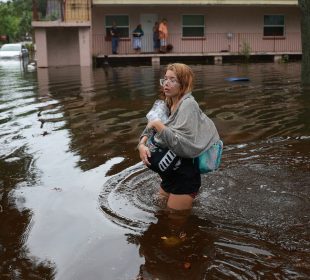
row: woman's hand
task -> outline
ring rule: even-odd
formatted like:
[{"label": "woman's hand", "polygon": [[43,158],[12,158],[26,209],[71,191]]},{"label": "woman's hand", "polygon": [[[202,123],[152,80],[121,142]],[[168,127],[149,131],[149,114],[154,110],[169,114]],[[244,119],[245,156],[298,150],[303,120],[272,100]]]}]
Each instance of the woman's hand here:
[{"label": "woman's hand", "polygon": [[140,158],[145,165],[150,165],[150,162],[148,161],[148,157],[151,157],[151,154],[149,148],[143,143],[139,143],[138,147],[139,153]]}]

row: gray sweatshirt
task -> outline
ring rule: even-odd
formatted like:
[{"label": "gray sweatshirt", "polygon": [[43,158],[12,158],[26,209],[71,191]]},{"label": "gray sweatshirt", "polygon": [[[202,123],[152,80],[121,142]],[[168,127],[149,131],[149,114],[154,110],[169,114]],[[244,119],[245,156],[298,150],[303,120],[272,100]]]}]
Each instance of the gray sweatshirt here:
[{"label": "gray sweatshirt", "polygon": [[[165,147],[171,150],[181,157],[186,158],[194,158],[200,155],[219,139],[219,135],[213,121],[204,114],[195,100],[191,93],[187,93],[181,100],[177,108],[165,124],[165,128],[161,132],[157,132],[154,139],[161,147]],[[142,135],[147,135],[147,131],[143,131]]]}]

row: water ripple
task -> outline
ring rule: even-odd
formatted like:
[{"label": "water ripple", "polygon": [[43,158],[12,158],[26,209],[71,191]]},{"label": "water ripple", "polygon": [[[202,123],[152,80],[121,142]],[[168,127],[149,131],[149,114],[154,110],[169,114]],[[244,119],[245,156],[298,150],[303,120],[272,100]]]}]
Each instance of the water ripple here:
[{"label": "water ripple", "polygon": [[[167,248],[163,247],[153,248],[158,254],[146,257],[158,262],[159,252],[161,256],[169,254],[170,263],[179,264],[178,250],[191,250],[196,257],[189,257],[192,263],[196,262],[195,258],[200,258],[200,268],[204,270],[205,279],[231,279],[257,279],[261,277],[271,279],[292,279],[293,276],[301,279],[306,276],[309,268],[303,260],[309,259],[310,244],[308,236],[309,223],[310,199],[308,192],[310,154],[301,156],[296,160],[296,148],[301,150],[310,144],[307,136],[299,138],[272,138],[266,141],[236,145],[225,147],[222,167],[217,171],[207,175],[203,175],[202,186],[193,208],[191,226],[183,226],[182,230],[186,232],[187,241],[182,241],[175,232],[170,234],[167,238]],[[119,226],[130,229],[135,235],[139,235],[137,243],[144,247],[144,239],[149,240],[149,231],[160,240],[166,234],[164,229],[161,234],[156,232],[164,228],[163,219],[159,214],[160,208],[155,206],[153,200],[160,182],[157,175],[138,164],[112,177],[103,187],[103,191],[100,197],[100,205],[104,215]],[[172,246],[176,252],[172,257],[166,250]],[[200,249],[195,249],[196,243],[200,242]],[[304,170],[300,170],[299,165],[304,165]],[[190,279],[183,276],[177,279]],[[296,252],[293,256],[289,255],[292,251]],[[195,227],[197,232],[192,232]]]}]

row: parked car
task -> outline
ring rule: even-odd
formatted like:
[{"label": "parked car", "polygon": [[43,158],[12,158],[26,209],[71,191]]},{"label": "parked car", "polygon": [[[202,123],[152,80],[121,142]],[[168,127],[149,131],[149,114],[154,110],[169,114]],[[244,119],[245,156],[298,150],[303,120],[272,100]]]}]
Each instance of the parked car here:
[{"label": "parked car", "polygon": [[3,44],[0,50],[0,58],[7,58],[11,59],[28,57],[29,53],[28,54],[28,50],[23,44],[18,43],[14,43],[14,44]]}]

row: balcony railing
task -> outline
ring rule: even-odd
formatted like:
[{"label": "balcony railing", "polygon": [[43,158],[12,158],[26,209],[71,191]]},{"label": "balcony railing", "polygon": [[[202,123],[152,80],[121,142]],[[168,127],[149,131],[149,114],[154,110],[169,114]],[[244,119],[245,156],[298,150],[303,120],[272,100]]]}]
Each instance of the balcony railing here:
[{"label": "balcony railing", "polygon": [[91,0],[65,0],[67,1],[61,0],[33,0],[33,21],[63,21],[67,22],[74,21],[90,21]]},{"label": "balcony railing", "polygon": [[[202,38],[200,37],[182,37],[182,34],[169,34],[168,43],[173,46],[172,52],[180,54],[197,54],[220,53],[226,53],[246,55],[248,53],[254,54],[273,53],[301,53],[301,34],[298,32],[294,33],[288,33],[281,37],[265,37],[260,33],[211,33]],[[112,53],[111,46],[111,41],[107,40],[105,34],[93,34],[93,55],[108,55]],[[134,54],[136,50],[133,50],[132,38],[121,38],[119,43],[118,54]],[[146,53],[150,53],[154,52],[153,47],[153,39],[152,35],[146,35],[142,37],[142,48],[141,52]]]}]

